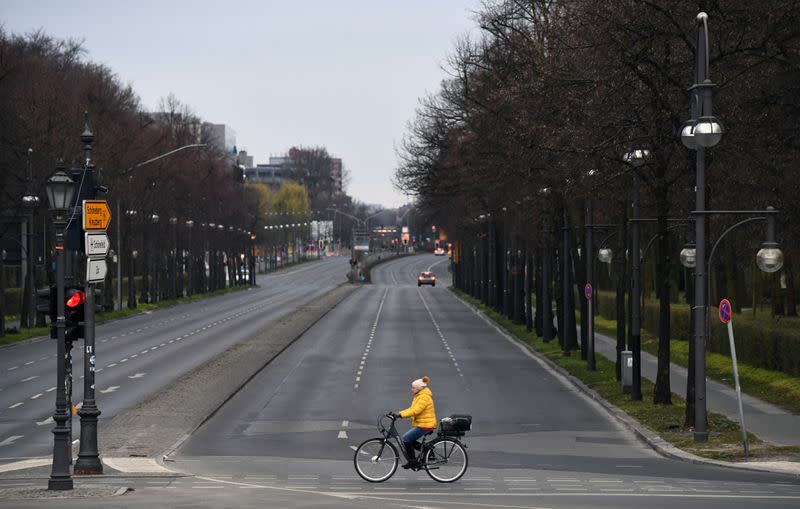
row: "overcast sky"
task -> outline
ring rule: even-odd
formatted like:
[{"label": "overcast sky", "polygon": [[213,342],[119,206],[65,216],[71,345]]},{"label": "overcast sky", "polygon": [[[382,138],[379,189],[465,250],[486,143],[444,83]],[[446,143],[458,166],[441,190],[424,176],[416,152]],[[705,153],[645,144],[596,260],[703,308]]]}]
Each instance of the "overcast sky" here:
[{"label": "overcast sky", "polygon": [[258,163],[286,151],[292,145],[325,145],[334,156],[341,157],[352,178],[347,192],[363,202],[397,206],[406,198],[392,187],[390,179],[396,165],[395,146],[399,143],[421,95],[436,91],[445,75],[441,68],[457,37],[476,30],[472,13],[480,7],[480,0],[290,0],[210,1],[137,0],[129,2],[105,0],[0,0],[0,19],[8,32],[26,33],[39,28],[54,36],[83,38],[91,60],[107,64],[125,83],[131,83],[148,111],[155,109],[160,98],[172,93],[206,121],[229,124],[237,134],[237,148],[249,151]]}]

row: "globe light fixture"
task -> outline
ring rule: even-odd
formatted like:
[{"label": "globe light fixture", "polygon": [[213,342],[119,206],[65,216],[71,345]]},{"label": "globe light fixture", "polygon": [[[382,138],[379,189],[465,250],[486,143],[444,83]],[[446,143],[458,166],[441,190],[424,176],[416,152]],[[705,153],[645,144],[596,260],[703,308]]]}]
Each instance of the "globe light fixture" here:
[{"label": "globe light fixture", "polygon": [[700,116],[697,120],[693,130],[693,137],[696,145],[707,148],[712,147],[719,143],[720,140],[724,131],[722,125],[715,116]]},{"label": "globe light fixture", "polygon": [[598,252],[598,257],[599,261],[606,264],[610,264],[613,259],[613,253],[612,249],[608,248],[601,248]]},{"label": "globe light fixture", "polygon": [[687,243],[680,252],[679,256],[681,265],[687,269],[691,269],[696,268],[697,264],[696,251],[696,246],[692,243]]}]

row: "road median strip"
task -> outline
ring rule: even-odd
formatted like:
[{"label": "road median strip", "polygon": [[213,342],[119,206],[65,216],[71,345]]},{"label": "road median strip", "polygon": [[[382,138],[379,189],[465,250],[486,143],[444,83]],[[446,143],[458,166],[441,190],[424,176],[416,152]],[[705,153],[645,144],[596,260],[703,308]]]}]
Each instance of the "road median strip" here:
[{"label": "road median strip", "polygon": [[178,449],[185,440],[277,356],[357,288],[351,285],[344,284],[316,299],[278,318],[253,336],[232,346],[216,357],[186,374],[135,407],[114,417],[101,428],[99,440],[102,455],[108,457],[148,457],[167,458]]}]

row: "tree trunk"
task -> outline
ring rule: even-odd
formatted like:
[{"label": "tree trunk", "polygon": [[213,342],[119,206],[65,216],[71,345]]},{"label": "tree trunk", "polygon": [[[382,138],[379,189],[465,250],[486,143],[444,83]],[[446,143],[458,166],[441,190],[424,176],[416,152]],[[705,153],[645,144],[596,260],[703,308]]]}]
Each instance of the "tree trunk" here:
[{"label": "tree trunk", "polygon": [[656,268],[657,294],[659,301],[659,321],[657,369],[653,400],[655,404],[671,404],[670,371],[670,277],[669,270],[670,266],[668,226],[667,222],[668,206],[666,189],[660,189],[657,198],[659,204],[658,225],[658,245],[656,261]]},{"label": "tree trunk", "polygon": [[5,272],[4,259],[5,255],[3,243],[0,237],[0,337],[5,336],[5,331],[6,327],[5,320],[5,288],[6,284],[5,279]]},{"label": "tree trunk", "polygon": [[626,332],[627,316],[626,299],[627,279],[625,257],[625,247],[627,244],[627,208],[623,204],[622,214],[613,256],[614,271],[614,275],[616,286],[616,298],[615,302],[616,306],[615,314],[617,327],[616,328],[616,376],[618,381],[621,381],[622,357],[622,353],[626,348]]},{"label": "tree trunk", "polygon": [[793,317],[798,316],[797,307],[797,298],[795,282],[795,277],[793,263],[793,257],[787,255],[785,259],[784,272],[786,280],[786,316],[791,316]]},{"label": "tree trunk", "polygon": [[543,324],[542,317],[544,312],[543,301],[543,283],[542,260],[542,256],[543,250],[540,246],[537,251],[538,255],[534,258],[535,274],[535,306],[534,326],[537,336],[541,339],[543,336]]}]

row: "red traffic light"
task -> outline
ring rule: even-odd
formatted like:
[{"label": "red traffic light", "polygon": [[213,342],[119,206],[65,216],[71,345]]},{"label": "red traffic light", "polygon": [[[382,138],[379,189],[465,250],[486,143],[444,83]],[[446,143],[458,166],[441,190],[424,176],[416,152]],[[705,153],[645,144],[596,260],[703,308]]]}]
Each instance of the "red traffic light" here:
[{"label": "red traffic light", "polygon": [[85,293],[82,291],[76,291],[67,299],[66,306],[73,309],[78,307],[85,302]]}]

